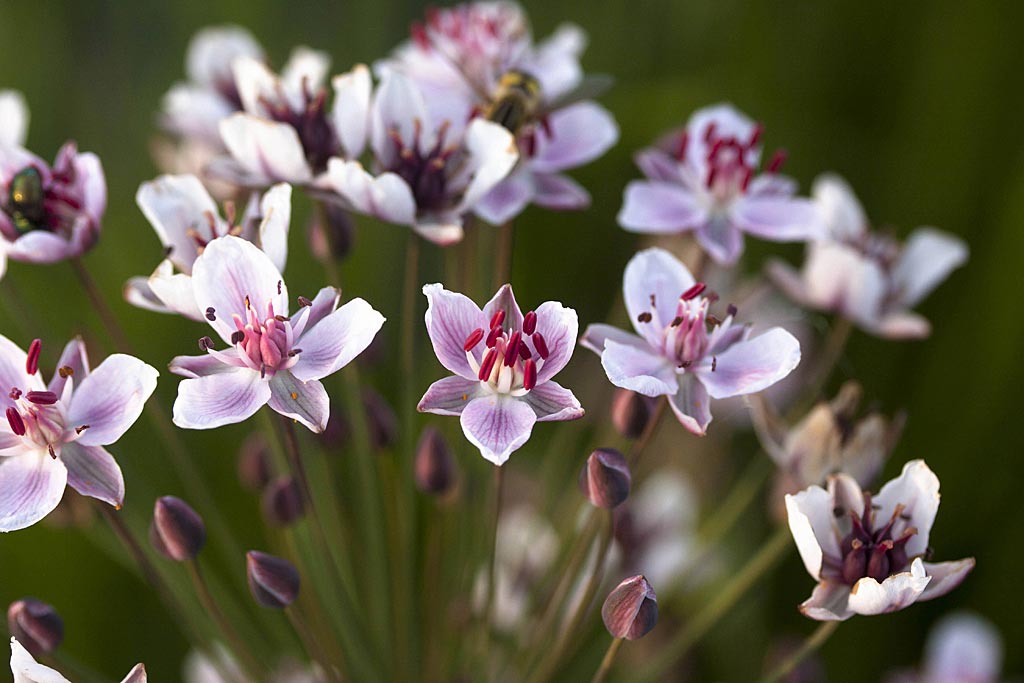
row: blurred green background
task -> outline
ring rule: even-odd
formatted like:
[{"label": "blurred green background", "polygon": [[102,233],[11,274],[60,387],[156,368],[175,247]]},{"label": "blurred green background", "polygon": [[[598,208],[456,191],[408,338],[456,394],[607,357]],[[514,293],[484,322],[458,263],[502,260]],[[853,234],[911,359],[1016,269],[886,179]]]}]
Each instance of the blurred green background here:
[{"label": "blurred green background", "polygon": [[[891,343],[855,334],[836,378],[855,376],[884,408],[909,410],[908,429],[885,474],[894,476],[906,460],[924,457],[941,478],[944,502],[932,537],[938,560],[977,556],[976,572],[949,597],[883,617],[853,619],[824,648],[830,682],[878,680],[883,670],[917,661],[929,623],[956,607],[969,607],[995,621],[1008,645],[1024,641],[1019,565],[1024,558],[1024,516],[1018,487],[1024,471],[1020,400],[1024,371],[1018,355],[1024,338],[1024,146],[1020,123],[1024,92],[1016,83],[1024,67],[1019,31],[1024,11],[1016,2],[801,2],[551,0],[525,3],[539,38],[563,21],[577,21],[591,36],[584,66],[616,76],[617,86],[603,99],[622,125],[621,142],[609,154],[574,175],[595,195],[591,211],[558,215],[531,209],[518,221],[513,281],[522,303],[558,299],[577,308],[583,323],[604,317],[637,241],[614,225],[623,186],[637,175],[630,154],[705,104],[727,99],[766,124],[765,144],[789,149],[787,168],[806,187],[819,171],[836,170],[848,178],[878,225],[893,225],[902,236],[919,224],[937,225],[970,243],[971,260],[920,307],[936,329],[928,342]],[[101,244],[85,259],[147,361],[161,369],[174,354],[194,352],[200,326],[130,308],[120,300],[119,287],[129,276],[148,273],[160,258],[160,245],[133,202],[138,183],[157,175],[148,151],[162,94],[182,76],[186,43],[198,27],[233,22],[250,28],[279,66],[293,45],[307,44],[332,54],[336,71],[384,56],[424,9],[419,2],[268,0],[0,2],[0,86],[24,91],[32,112],[28,147],[50,159],[66,137],[101,155],[107,174],[109,206]],[[175,681],[186,645],[149,590],[77,532],[40,525],[0,538],[0,605],[30,594],[57,605],[67,624],[66,650],[115,681],[140,659],[156,681]],[[795,553],[713,634],[695,659],[696,680],[746,681],[755,676],[771,634],[807,634],[814,626],[794,610],[813,588]],[[33,336],[44,336],[47,373],[64,339],[79,331],[95,342],[94,362],[107,340],[67,266],[38,267],[12,262],[2,289],[5,305],[0,330],[24,347]],[[362,221],[354,255],[343,268],[348,294],[365,296],[397,326],[400,294],[389,274],[402,268],[404,230]],[[240,427],[184,436],[245,547],[259,546],[257,501],[242,492],[234,477],[235,452],[248,430]],[[182,492],[148,424],[141,422],[115,449],[128,479],[127,505],[146,518],[155,495]],[[288,275],[292,293],[310,293],[323,283],[302,242],[306,200],[297,198]],[[556,427],[545,427],[511,464],[531,468]],[[769,252],[799,257],[800,250],[754,245],[744,263],[752,271]],[[601,372],[596,359],[581,350],[570,369],[572,378]],[[165,372],[156,400],[169,407],[177,381]],[[423,280],[441,277],[437,252],[429,248]],[[369,375],[382,388],[397,374],[382,362]],[[722,484],[738,464],[709,455]],[[1024,653],[1009,647],[1006,672],[1024,671]],[[426,353],[420,362],[424,384],[441,370]],[[684,460],[693,441],[673,431]],[[241,562],[222,569],[242,581]],[[740,437],[736,447],[753,449],[750,438]]]}]

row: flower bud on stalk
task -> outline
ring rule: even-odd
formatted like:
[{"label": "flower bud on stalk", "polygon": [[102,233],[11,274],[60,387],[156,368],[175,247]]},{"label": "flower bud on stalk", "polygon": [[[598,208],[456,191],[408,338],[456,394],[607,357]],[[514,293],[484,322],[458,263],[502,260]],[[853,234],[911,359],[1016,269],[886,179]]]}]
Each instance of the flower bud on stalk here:
[{"label": "flower bud on stalk", "polygon": [[264,517],[270,525],[278,527],[287,527],[299,521],[305,513],[305,503],[299,483],[292,476],[281,476],[270,482],[264,491],[262,499],[262,506]]},{"label": "flower bud on stalk", "polygon": [[618,433],[625,438],[633,440],[637,439],[644,433],[653,414],[656,403],[656,400],[633,391],[619,388],[615,392],[611,408],[611,415],[613,424]]},{"label": "flower bud on stalk", "polygon": [[657,599],[654,591],[643,575],[636,575],[621,582],[607,597],[602,608],[602,618],[607,629],[613,637],[634,640],[641,638],[655,627],[658,616]]},{"label": "flower bud on stalk", "polygon": [[237,475],[240,483],[246,490],[255,493],[262,491],[272,479],[271,457],[270,450],[265,438],[262,434],[254,433],[247,438],[239,451],[237,463]]},{"label": "flower bud on stalk", "polygon": [[418,489],[423,493],[443,496],[451,490],[454,484],[456,475],[456,466],[449,445],[441,432],[435,428],[428,426],[422,432],[416,451],[414,464],[415,472],[415,478]]},{"label": "flower bud on stalk", "polygon": [[612,510],[628,498],[631,485],[631,476],[627,462],[622,453],[614,449],[597,449],[590,454],[580,474],[579,483],[581,490],[591,503],[597,507]]},{"label": "flower bud on stalk", "polygon": [[156,550],[166,557],[174,561],[183,562],[194,559],[204,547],[206,540],[206,531],[204,522],[197,512],[182,500],[173,496],[163,496],[156,501],[153,518],[150,528],[150,540]]},{"label": "flower bud on stalk", "polygon": [[35,658],[52,652],[63,642],[64,626],[62,619],[53,606],[33,598],[25,598],[16,601],[9,606],[7,614],[9,631]]},{"label": "flower bud on stalk", "polygon": [[363,403],[367,417],[370,440],[374,449],[379,451],[388,449],[396,443],[398,431],[397,418],[393,410],[383,396],[369,388],[365,388],[363,394]]},{"label": "flower bud on stalk", "polygon": [[321,261],[343,261],[351,251],[355,240],[355,224],[348,212],[332,202],[321,202],[319,210],[314,212],[308,224],[308,236],[310,248],[315,257]]},{"label": "flower bud on stalk", "polygon": [[283,609],[296,600],[300,586],[300,578],[297,570],[293,564],[285,559],[257,551],[249,551],[247,555],[247,574],[250,591],[257,603],[264,607],[274,609]]}]

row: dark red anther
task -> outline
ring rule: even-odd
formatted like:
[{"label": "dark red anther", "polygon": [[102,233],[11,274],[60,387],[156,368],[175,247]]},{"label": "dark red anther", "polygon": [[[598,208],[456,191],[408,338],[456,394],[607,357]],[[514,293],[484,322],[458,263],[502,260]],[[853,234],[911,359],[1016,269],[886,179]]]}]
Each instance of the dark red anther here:
[{"label": "dark red anther", "polygon": [[53,405],[58,401],[58,397],[54,392],[48,391],[28,391],[25,395],[28,401],[38,405]]},{"label": "dark red anther", "polygon": [[528,391],[533,389],[536,384],[537,376],[537,370],[536,365],[533,359],[526,359],[524,366],[524,370],[523,387]]},{"label": "dark red anther", "polygon": [[486,346],[489,348],[493,348],[496,343],[498,338],[502,336],[503,332],[500,327],[492,327],[486,338]]},{"label": "dark red anther", "polygon": [[706,290],[706,283],[698,282],[687,290],[681,295],[681,299],[685,301],[691,300],[701,295]]},{"label": "dark red anther", "polygon": [[648,323],[652,321],[653,317],[651,313],[646,311],[638,314],[638,322],[643,323]]},{"label": "dark red anther", "polygon": [[477,328],[468,335],[464,343],[464,351],[469,352],[484,338],[484,330],[481,328]]},{"label": "dark red anther", "polygon": [[490,328],[500,327],[505,320],[506,314],[504,310],[498,310],[492,317],[490,324]]},{"label": "dark red anther", "polygon": [[212,322],[216,321],[216,315],[214,307],[208,307],[205,311],[205,316],[208,321]]},{"label": "dark red anther", "polygon": [[312,306],[312,301],[307,298],[303,296],[298,296],[298,302],[301,307],[308,307]]},{"label": "dark red anther", "polygon": [[22,391],[16,387],[11,389],[8,395],[11,400],[17,401],[22,395]]},{"label": "dark red anther", "polygon": [[518,351],[521,341],[521,331],[516,331],[511,334],[505,353],[504,360],[504,365],[511,367],[515,364],[518,355]]},{"label": "dark red anther", "polygon": [[242,342],[245,338],[245,332],[241,330],[237,330],[232,333],[231,338],[231,344],[238,344]]},{"label": "dark red anther", "polygon": [[16,436],[24,436],[26,433],[26,428],[23,420],[19,412],[13,407],[8,407],[6,411],[6,415],[12,431]]},{"label": "dark red anther", "polygon": [[753,175],[753,169],[748,167],[744,169],[742,181],[740,187],[742,192],[746,192],[748,188]]},{"label": "dark red anther", "polygon": [[525,343],[520,343],[518,348],[520,357],[525,361],[531,358],[532,354],[529,349]]},{"label": "dark red anther", "polygon": [[736,315],[738,312],[737,306],[733,304],[729,304],[727,307],[727,315],[731,317]]},{"label": "dark red anther", "polygon": [[537,315],[535,311],[530,311],[524,316],[523,327],[523,332],[527,335],[532,335],[536,331],[537,319]]},{"label": "dark red anther", "polygon": [[774,154],[766,168],[766,172],[771,173],[775,173],[779,170],[786,160],[788,155],[784,149],[779,149]]},{"label": "dark red anther", "polygon": [[26,362],[26,372],[30,375],[34,375],[38,370],[38,365],[41,349],[41,341],[38,339],[34,339],[31,343],[28,352]]},{"label": "dark red anther", "polygon": [[213,348],[214,344],[213,340],[208,336],[204,336],[199,339],[198,343],[200,350],[204,351],[208,351]]},{"label": "dark red anther", "polygon": [[757,145],[763,133],[763,125],[759,123],[754,126],[749,139],[746,146],[747,149],[750,149]]},{"label": "dark red anther", "polygon": [[549,350],[543,335],[539,332],[535,332],[531,338],[538,355],[543,359],[547,359],[549,355]]},{"label": "dark red anther", "polygon": [[714,356],[712,357],[711,372],[715,372],[717,368],[717,358],[718,357]]},{"label": "dark red anther", "polygon": [[494,367],[497,357],[497,350],[492,348],[485,355],[478,374],[478,379],[485,382],[489,377]]},{"label": "dark red anther", "polygon": [[703,137],[705,143],[710,144],[715,134],[716,129],[716,125],[713,121],[706,126]]},{"label": "dark red anther", "polygon": [[521,137],[521,150],[524,157],[534,157],[536,150],[536,135],[534,130],[530,129]]}]

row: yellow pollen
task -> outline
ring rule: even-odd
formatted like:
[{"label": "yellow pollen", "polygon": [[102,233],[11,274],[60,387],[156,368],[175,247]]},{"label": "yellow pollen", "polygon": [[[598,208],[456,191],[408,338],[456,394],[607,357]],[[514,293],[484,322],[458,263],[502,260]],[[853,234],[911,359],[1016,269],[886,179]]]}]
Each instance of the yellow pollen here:
[{"label": "yellow pollen", "polygon": [[462,400],[465,401],[468,399],[468,395],[467,394],[463,394],[462,396]]},{"label": "yellow pollen", "polygon": [[297,400],[298,396],[299,395],[295,392],[291,392],[291,397],[293,400]]}]

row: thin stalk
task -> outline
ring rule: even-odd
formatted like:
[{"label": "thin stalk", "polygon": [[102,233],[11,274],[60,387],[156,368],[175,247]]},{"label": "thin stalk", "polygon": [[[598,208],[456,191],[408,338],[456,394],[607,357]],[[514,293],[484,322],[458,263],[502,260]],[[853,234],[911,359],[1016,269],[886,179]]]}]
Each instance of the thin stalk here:
[{"label": "thin stalk", "polygon": [[814,368],[813,374],[809,381],[805,401],[801,402],[801,409],[798,414],[802,414],[810,404],[816,401],[828,382],[836,366],[841,358],[852,332],[853,324],[849,319],[839,316],[834,321]]},{"label": "thin stalk", "polygon": [[238,658],[239,663],[249,676],[256,677],[262,670],[261,666],[231,623],[226,617],[211,592],[197,561],[193,559],[185,563],[190,577],[199,599],[204,608],[216,623],[229,643],[234,655]]},{"label": "thin stalk", "polygon": [[786,526],[780,526],[756,554],[723,588],[717,591],[714,596],[669,643],[661,648],[661,654],[639,673],[636,681],[648,681],[657,679],[670,667],[687,653],[756,583],[766,573],[780,560],[791,546],[790,533]]},{"label": "thin stalk", "polygon": [[772,460],[758,453],[730,489],[724,501],[715,505],[715,512],[698,528],[698,538],[704,548],[711,548],[731,530],[751,503],[757,498],[757,494],[773,470]]},{"label": "thin stalk", "polygon": [[488,575],[487,590],[481,641],[484,666],[490,679],[490,669],[488,656],[492,633],[497,590],[496,581],[496,559],[498,551],[497,539],[504,484],[503,467],[495,466],[491,538],[488,561]]},{"label": "thin stalk", "polygon": [[842,622],[836,621],[830,621],[821,623],[802,645],[799,649],[782,662],[773,670],[760,679],[759,683],[776,683],[781,680],[825,643],[837,629]]},{"label": "thin stalk", "polygon": [[629,454],[629,461],[631,469],[635,469],[641,455],[652,439],[659,427],[666,411],[667,400],[663,400],[659,399],[653,413],[640,437],[634,443]]},{"label": "thin stalk", "polygon": [[79,683],[107,683],[107,678],[65,651],[59,649],[47,655],[59,672],[71,674]]},{"label": "thin stalk", "polygon": [[116,347],[120,352],[131,353],[132,347],[123,329],[118,322],[115,314],[100,291],[98,286],[79,256],[68,260],[71,266],[91,302],[108,332],[113,339]]},{"label": "thin stalk", "polygon": [[283,610],[311,659],[317,662],[327,675],[328,679],[334,683],[341,683],[342,679],[339,674],[339,668],[335,668],[336,663],[340,668],[340,663],[331,661],[321,644],[308,627],[303,619],[301,614],[292,604]]},{"label": "thin stalk", "polygon": [[504,284],[508,282],[510,277],[514,252],[514,224],[510,221],[497,228],[497,244],[495,252],[492,287],[495,291]]},{"label": "thin stalk", "polygon": [[603,683],[611,669],[618,651],[624,641],[622,638],[614,638],[610,644],[607,650],[599,668],[592,679],[590,683]]},{"label": "thin stalk", "polygon": [[145,579],[156,591],[162,602],[176,612],[182,623],[188,623],[187,619],[183,619],[184,611],[174,598],[172,592],[130,529],[118,513],[105,504],[99,502],[97,506],[101,513],[137,564]]}]

